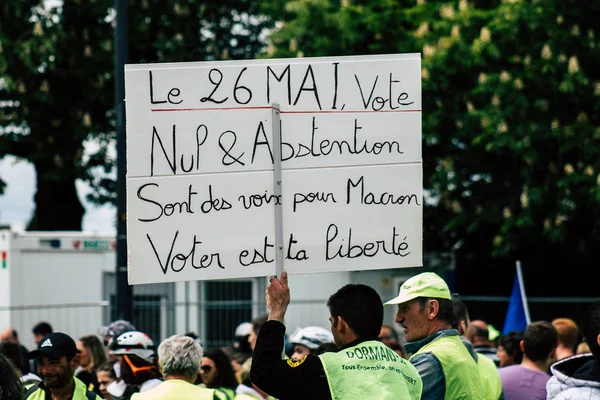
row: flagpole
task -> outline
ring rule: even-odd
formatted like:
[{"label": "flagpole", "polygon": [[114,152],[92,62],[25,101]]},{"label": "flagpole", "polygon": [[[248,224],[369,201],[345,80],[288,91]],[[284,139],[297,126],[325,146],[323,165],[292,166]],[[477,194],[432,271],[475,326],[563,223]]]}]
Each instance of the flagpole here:
[{"label": "flagpole", "polygon": [[527,299],[525,291],[524,282],[522,272],[520,259],[516,261],[516,266],[520,291],[523,304],[524,314],[525,312],[526,321],[528,325],[531,323],[530,315],[529,312]]}]

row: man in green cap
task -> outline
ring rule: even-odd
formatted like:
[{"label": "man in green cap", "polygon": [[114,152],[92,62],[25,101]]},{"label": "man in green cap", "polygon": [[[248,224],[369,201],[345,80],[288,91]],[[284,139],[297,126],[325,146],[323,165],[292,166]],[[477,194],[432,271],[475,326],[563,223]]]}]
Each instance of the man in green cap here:
[{"label": "man in green cap", "polygon": [[398,304],[396,322],[403,325],[406,343],[405,347],[410,361],[416,368],[423,381],[422,398],[427,400],[462,399],[479,399],[484,391],[477,365],[462,342],[456,329],[452,329],[455,319],[455,313],[451,295],[448,287],[444,280],[434,273],[422,273],[407,280],[401,287],[398,296],[384,304]]}]

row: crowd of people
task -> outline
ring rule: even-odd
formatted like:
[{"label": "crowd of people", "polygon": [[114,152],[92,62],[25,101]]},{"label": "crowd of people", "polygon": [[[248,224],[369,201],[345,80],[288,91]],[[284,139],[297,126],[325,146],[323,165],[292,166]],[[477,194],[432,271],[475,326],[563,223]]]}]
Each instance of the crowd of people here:
[{"label": "crowd of people", "polygon": [[[41,322],[31,329],[37,349],[29,352],[20,342],[18,333],[9,327],[0,332],[0,400],[95,400],[221,399],[226,400],[307,399],[474,399],[479,400],[600,399],[600,300],[592,303],[582,317],[581,326],[567,318],[531,322],[524,331],[493,337],[485,320],[470,320],[468,309],[458,295],[452,295],[443,279],[432,273],[423,273],[406,280],[396,297],[384,303],[373,288],[360,284],[348,284],[330,296],[327,304],[330,314],[330,327],[306,326],[287,335],[284,320],[291,297],[285,271],[280,278],[271,276],[266,295],[268,312],[238,326],[232,346],[204,350],[198,337],[191,333],[171,336],[158,344],[128,321],[114,321],[99,332],[74,339],[66,333],[54,332],[49,323]],[[403,328],[400,336],[394,327],[383,323],[384,306],[395,307],[397,324]]]}]

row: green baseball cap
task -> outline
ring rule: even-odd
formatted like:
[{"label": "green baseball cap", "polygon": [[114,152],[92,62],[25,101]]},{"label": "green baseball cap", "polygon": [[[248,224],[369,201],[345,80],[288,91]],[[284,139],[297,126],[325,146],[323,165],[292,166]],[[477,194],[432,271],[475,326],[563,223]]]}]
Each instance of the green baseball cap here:
[{"label": "green baseball cap", "polygon": [[405,303],[419,297],[424,297],[437,298],[451,300],[451,293],[445,281],[435,273],[426,272],[412,277],[403,283],[399,291],[399,295],[391,300],[385,303],[385,305]]}]

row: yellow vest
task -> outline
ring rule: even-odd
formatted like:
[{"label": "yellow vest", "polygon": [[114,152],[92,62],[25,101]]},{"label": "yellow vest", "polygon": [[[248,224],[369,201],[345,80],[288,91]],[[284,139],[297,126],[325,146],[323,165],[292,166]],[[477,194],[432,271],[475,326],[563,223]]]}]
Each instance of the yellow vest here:
[{"label": "yellow vest", "polygon": [[458,336],[443,336],[431,342],[424,346],[411,356],[410,360],[419,354],[432,353],[438,360],[442,367],[445,379],[445,400],[467,400],[480,399],[483,392],[483,387],[478,367],[474,360]]},{"label": "yellow vest", "polygon": [[224,387],[220,387],[218,388],[214,388],[215,391],[222,396],[226,400],[234,400],[236,394],[234,389]]},{"label": "yellow vest", "polygon": [[502,391],[502,385],[497,368],[492,359],[482,354],[477,354],[478,359],[477,364],[485,394],[485,400],[498,400]]},{"label": "yellow vest", "polygon": [[215,394],[215,390],[199,387],[185,381],[176,379],[171,379],[163,382],[153,389],[143,392],[134,394],[131,398],[131,400],[180,400],[184,399],[205,400],[210,400],[224,398],[224,395]]},{"label": "yellow vest", "polygon": [[[87,390],[86,385],[79,379],[74,377],[75,387],[73,395],[72,400],[87,400],[86,394]],[[39,389],[32,393],[26,400],[45,400],[46,394],[43,389],[39,388]],[[97,400],[102,400],[97,394],[95,398]]]},{"label": "yellow vest", "polygon": [[379,341],[366,341],[355,346],[335,353],[331,352],[319,355],[327,377],[332,400],[343,399],[357,400],[372,399],[384,400],[389,399],[398,399],[417,400],[421,398],[422,386],[422,381],[415,367]]}]

